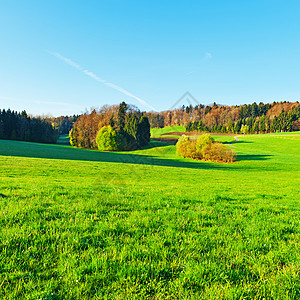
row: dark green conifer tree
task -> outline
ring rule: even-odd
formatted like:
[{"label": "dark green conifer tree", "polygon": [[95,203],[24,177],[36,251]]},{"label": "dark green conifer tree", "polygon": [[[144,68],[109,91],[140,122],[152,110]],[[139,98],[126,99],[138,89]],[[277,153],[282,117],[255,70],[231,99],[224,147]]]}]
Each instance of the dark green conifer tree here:
[{"label": "dark green conifer tree", "polygon": [[148,119],[146,116],[142,116],[138,125],[137,136],[137,142],[140,148],[141,147],[147,145],[150,141],[150,124]]}]

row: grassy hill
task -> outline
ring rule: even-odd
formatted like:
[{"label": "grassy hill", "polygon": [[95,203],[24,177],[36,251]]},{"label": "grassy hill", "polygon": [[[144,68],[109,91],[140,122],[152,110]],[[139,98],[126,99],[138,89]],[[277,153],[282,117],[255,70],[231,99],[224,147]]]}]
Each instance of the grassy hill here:
[{"label": "grassy hill", "polygon": [[168,127],[160,128],[152,128],[151,131],[151,137],[158,138],[163,136],[163,134],[171,133],[176,132],[186,132],[185,127],[181,126],[166,126]]},{"label": "grassy hill", "polygon": [[[193,161],[176,156],[175,146],[153,141],[147,149],[120,153],[109,153],[70,148],[64,138],[61,145],[52,145],[0,140],[0,230],[0,299],[118,299],[261,299],[300,299],[300,199],[299,186],[300,154],[300,133],[239,136],[239,141],[231,144],[238,154],[238,162],[231,164],[223,164]],[[223,141],[231,142],[233,137],[222,137]]]}]

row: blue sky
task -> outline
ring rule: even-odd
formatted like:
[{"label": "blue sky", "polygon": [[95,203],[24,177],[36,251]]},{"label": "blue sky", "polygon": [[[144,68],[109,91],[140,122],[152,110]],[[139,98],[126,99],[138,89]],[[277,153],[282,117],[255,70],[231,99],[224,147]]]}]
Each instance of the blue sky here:
[{"label": "blue sky", "polygon": [[51,114],[55,116],[81,113],[87,108],[101,106],[105,104],[117,104],[123,101],[137,105],[140,109],[149,111],[154,108],[159,111],[169,109],[188,90],[200,103],[207,104],[214,102],[231,105],[256,102],[297,101],[300,97],[300,1],[267,1],[263,0],[243,1],[228,0],[210,1],[143,1],[89,0],[83,1],[75,0],[27,1],[0,0],[0,107],[13,109],[19,111],[25,109],[32,114]]}]

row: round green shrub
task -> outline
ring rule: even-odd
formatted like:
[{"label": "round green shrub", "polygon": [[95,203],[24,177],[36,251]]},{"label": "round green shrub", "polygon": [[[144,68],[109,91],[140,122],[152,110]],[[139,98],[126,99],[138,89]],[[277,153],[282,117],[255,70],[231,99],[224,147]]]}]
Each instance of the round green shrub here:
[{"label": "round green shrub", "polygon": [[198,152],[201,153],[202,149],[204,146],[212,144],[214,141],[213,137],[212,136],[208,134],[203,134],[205,135],[201,135],[197,138],[196,147]]},{"label": "round green shrub", "polygon": [[117,134],[115,130],[110,126],[103,126],[99,131],[96,138],[96,142],[99,150],[102,151],[113,151],[122,150],[124,146],[124,138],[119,134]]}]

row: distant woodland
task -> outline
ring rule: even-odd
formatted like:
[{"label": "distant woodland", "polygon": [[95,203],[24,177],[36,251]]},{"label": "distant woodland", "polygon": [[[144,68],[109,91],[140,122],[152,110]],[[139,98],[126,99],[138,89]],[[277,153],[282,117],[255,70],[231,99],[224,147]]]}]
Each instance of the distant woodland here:
[{"label": "distant woodland", "polygon": [[216,133],[262,133],[296,131],[300,131],[300,103],[283,101],[265,104],[261,102],[246,105],[230,106],[214,104],[207,106],[200,104],[195,106],[191,105],[172,110],[160,112],[142,112],[136,107],[123,102],[119,105],[110,106],[106,105],[98,109],[94,109],[79,116],[62,116],[57,118],[46,116],[47,117],[38,116],[34,117],[29,115],[25,111],[19,112],[9,110],[0,110],[0,139],[7,139],[48,143],[56,143],[59,135],[70,133],[71,143],[77,147],[93,149],[99,148],[96,139],[101,128],[111,126],[110,132],[116,134],[119,139],[117,147],[127,150],[136,149],[148,143],[150,137],[149,128],[160,128],[168,126],[184,126],[187,131],[196,131]]},{"label": "distant woodland", "polygon": [[300,130],[300,105],[298,102],[294,103],[288,102],[273,102],[272,104],[256,103],[251,104],[236,106],[217,105],[216,103],[210,106],[199,105],[195,106],[182,106],[181,108],[157,113],[147,113],[151,128],[157,127],[176,126],[185,126],[187,131],[197,131],[223,133],[262,133],[282,131],[296,131]]},{"label": "distant woodland", "polygon": [[47,143],[56,143],[59,135],[58,131],[49,120],[38,117],[34,117],[27,115],[26,111],[22,111],[21,113],[9,110],[0,110],[0,139],[6,139],[26,141],[34,142]]}]

